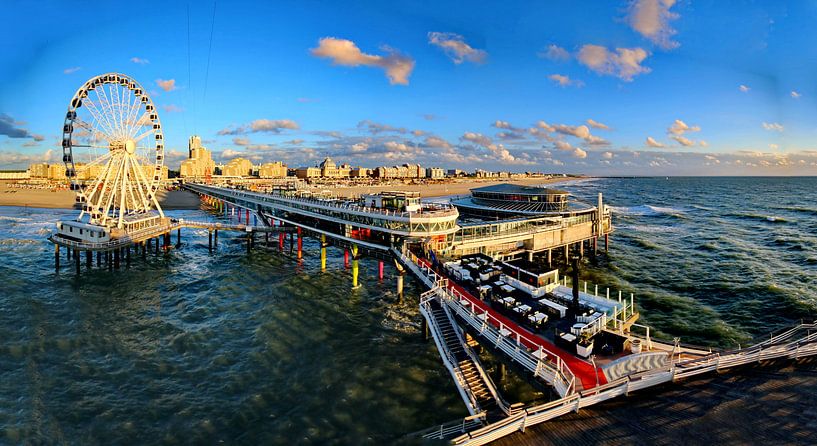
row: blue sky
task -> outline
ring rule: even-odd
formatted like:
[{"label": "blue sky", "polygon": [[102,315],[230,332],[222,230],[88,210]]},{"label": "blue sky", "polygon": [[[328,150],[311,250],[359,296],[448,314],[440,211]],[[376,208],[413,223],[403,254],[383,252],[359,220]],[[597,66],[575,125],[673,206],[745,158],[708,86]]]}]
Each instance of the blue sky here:
[{"label": "blue sky", "polygon": [[372,166],[416,162],[430,166],[621,175],[817,174],[817,57],[816,2],[744,2],[641,0],[592,2],[513,2],[473,4],[432,2],[220,2],[194,2],[140,3],[138,9],[87,2],[5,2],[5,38],[0,44],[0,168],[13,168],[44,160],[57,161],[59,133],[66,108],[76,89],[94,75],[118,70],[140,80],[159,107],[171,169],[185,156],[187,137],[199,133],[220,161],[242,155],[256,162],[282,160],[291,166],[310,165],[327,156],[355,165]]}]

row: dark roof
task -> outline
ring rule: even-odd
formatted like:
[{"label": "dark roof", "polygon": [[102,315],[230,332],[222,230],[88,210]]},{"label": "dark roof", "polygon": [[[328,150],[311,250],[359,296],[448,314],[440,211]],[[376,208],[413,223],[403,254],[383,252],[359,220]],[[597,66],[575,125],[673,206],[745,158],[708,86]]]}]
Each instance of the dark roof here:
[{"label": "dark roof", "polygon": [[567,195],[568,191],[536,186],[525,186],[506,183],[498,184],[471,189],[472,192],[478,192],[499,193],[523,195]]}]

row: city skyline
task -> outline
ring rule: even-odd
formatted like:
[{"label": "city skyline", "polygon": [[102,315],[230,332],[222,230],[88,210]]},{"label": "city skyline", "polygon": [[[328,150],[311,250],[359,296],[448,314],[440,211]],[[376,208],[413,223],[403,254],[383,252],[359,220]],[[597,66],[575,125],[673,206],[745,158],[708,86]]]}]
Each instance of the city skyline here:
[{"label": "city skyline", "polygon": [[67,33],[57,24],[74,9],[57,3],[25,6],[9,10],[10,39],[3,44],[0,80],[0,169],[11,169],[37,162],[59,162],[59,129],[71,95],[90,77],[107,72],[125,72],[141,82],[158,106],[167,142],[167,163],[174,171],[187,156],[187,138],[198,133],[219,163],[242,156],[255,163],[281,161],[293,167],[314,165],[327,156],[365,167],[409,163],[450,168],[620,175],[810,175],[817,174],[814,73],[807,20],[817,14],[816,6],[791,2],[759,7],[750,3],[645,1],[602,3],[576,11],[566,2],[547,5],[507,4],[499,14],[491,5],[475,5],[466,9],[423,2],[394,6],[363,2],[359,9],[310,1],[281,7],[251,4],[155,4],[161,15],[125,17],[114,7],[94,7],[99,20]]}]

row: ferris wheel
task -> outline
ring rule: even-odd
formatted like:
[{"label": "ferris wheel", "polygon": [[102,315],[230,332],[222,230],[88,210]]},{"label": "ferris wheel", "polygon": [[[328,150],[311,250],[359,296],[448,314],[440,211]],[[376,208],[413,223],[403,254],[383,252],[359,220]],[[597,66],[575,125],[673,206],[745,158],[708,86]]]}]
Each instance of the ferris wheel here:
[{"label": "ferris wheel", "polygon": [[64,121],[62,147],[67,176],[71,181],[71,188],[77,192],[78,199],[83,205],[78,221],[88,214],[91,224],[122,228],[126,217],[134,214],[147,213],[155,208],[164,217],[156,197],[161,181],[164,156],[164,143],[161,125],[155,105],[140,84],[127,75],[116,73],[107,73],[90,79],[78,89],[71,101]]}]

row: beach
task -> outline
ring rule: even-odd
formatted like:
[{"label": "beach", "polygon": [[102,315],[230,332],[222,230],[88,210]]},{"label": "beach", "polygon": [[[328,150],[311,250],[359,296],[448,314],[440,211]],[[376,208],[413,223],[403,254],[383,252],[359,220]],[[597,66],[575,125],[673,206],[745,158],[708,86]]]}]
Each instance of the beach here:
[{"label": "beach", "polygon": [[534,177],[536,178],[508,179],[494,179],[488,180],[466,179],[442,183],[418,184],[388,184],[367,186],[322,187],[318,185],[311,187],[316,191],[329,190],[335,195],[343,197],[358,196],[362,194],[374,193],[386,191],[413,191],[420,192],[421,197],[428,198],[462,195],[468,195],[470,189],[503,183],[508,183],[529,186],[533,185],[554,184],[572,179],[578,179],[574,177],[556,177],[552,178]]},{"label": "beach", "polygon": [[[13,206],[60,209],[69,209],[74,208],[76,201],[76,194],[72,191],[65,189],[43,188],[22,188],[12,182],[2,181],[0,185],[0,206]],[[199,209],[199,198],[191,192],[180,190],[160,190],[157,194],[160,205],[164,209]]]},{"label": "beach", "polygon": [[[477,180],[471,179],[455,180],[451,182],[427,184],[388,184],[369,186],[323,186],[319,185],[309,187],[314,191],[330,191],[334,195],[342,197],[358,196],[362,194],[396,190],[420,192],[422,197],[428,198],[457,195],[467,195],[472,188],[504,183],[527,185],[553,184],[575,178],[556,177],[554,178],[538,178]],[[8,181],[0,181],[0,206],[23,206],[43,208],[53,208],[72,209],[75,204],[75,193],[67,189],[39,188],[25,188]],[[199,198],[191,192],[180,190],[160,190],[158,194],[159,202],[163,209],[199,209]]]}]

